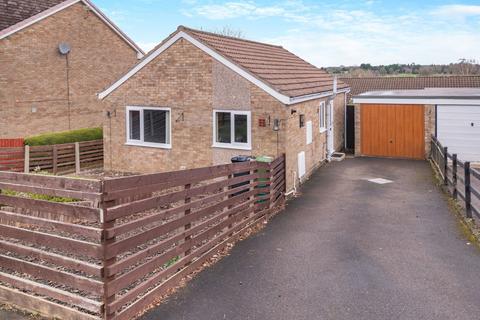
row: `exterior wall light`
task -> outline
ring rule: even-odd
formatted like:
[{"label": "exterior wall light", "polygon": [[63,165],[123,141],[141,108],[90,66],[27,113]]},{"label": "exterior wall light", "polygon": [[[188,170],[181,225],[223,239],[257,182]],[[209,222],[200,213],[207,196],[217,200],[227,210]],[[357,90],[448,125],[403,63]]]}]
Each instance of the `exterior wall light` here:
[{"label": "exterior wall light", "polygon": [[274,119],[273,126],[273,131],[279,131],[280,121],[279,119]]}]

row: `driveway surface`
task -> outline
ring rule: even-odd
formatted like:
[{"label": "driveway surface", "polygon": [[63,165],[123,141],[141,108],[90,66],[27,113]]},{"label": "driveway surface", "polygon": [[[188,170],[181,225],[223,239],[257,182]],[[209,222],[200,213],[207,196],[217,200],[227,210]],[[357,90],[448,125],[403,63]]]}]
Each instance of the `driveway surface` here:
[{"label": "driveway surface", "polygon": [[[445,198],[434,183],[428,162],[399,160],[359,158],[329,164],[320,169],[303,187],[301,197],[289,202],[285,211],[276,216],[260,233],[236,245],[230,255],[200,274],[186,286],[160,306],[143,316],[144,320],[189,319],[193,320],[244,319],[353,319],[357,320],[390,319],[480,319],[480,251],[466,240],[454,214],[450,212]],[[366,180],[373,178],[385,178],[394,182],[381,185]]]}]

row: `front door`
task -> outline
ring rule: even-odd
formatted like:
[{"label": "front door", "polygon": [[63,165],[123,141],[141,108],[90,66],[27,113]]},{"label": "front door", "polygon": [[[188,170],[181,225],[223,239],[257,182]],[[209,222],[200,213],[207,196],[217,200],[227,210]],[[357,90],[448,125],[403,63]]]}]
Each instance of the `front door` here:
[{"label": "front door", "polygon": [[327,107],[327,156],[330,157],[334,152],[334,140],[333,121],[333,112],[334,108],[333,101],[330,101]]}]

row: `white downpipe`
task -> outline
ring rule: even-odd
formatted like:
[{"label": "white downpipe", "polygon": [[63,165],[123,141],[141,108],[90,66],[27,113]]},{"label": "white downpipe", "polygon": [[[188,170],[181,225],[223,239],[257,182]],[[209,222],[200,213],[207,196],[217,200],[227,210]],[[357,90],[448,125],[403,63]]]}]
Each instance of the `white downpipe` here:
[{"label": "white downpipe", "polygon": [[293,189],[286,193],[285,192],[285,196],[288,196],[293,193],[294,194],[296,194],[297,190],[296,189],[296,171],[293,171]]}]

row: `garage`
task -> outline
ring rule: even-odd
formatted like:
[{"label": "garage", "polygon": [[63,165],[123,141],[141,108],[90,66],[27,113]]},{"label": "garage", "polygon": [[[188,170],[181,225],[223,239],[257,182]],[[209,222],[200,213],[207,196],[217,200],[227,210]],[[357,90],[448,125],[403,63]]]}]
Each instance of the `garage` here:
[{"label": "garage", "polygon": [[429,157],[431,136],[435,135],[442,145],[447,147],[450,153],[456,153],[462,161],[480,162],[480,89],[472,88],[428,88],[419,90],[378,91],[368,92],[352,97],[355,105],[355,156],[364,156],[385,157],[414,159],[424,159]]},{"label": "garage", "polygon": [[449,153],[456,153],[458,157],[466,161],[480,161],[480,106],[456,105],[446,105],[444,106],[437,106],[437,137],[445,146],[449,146]]},{"label": "garage", "polygon": [[421,159],[424,158],[424,105],[418,105],[378,104],[364,104],[361,109],[361,132],[362,154],[366,156],[373,156],[403,158]]}]

